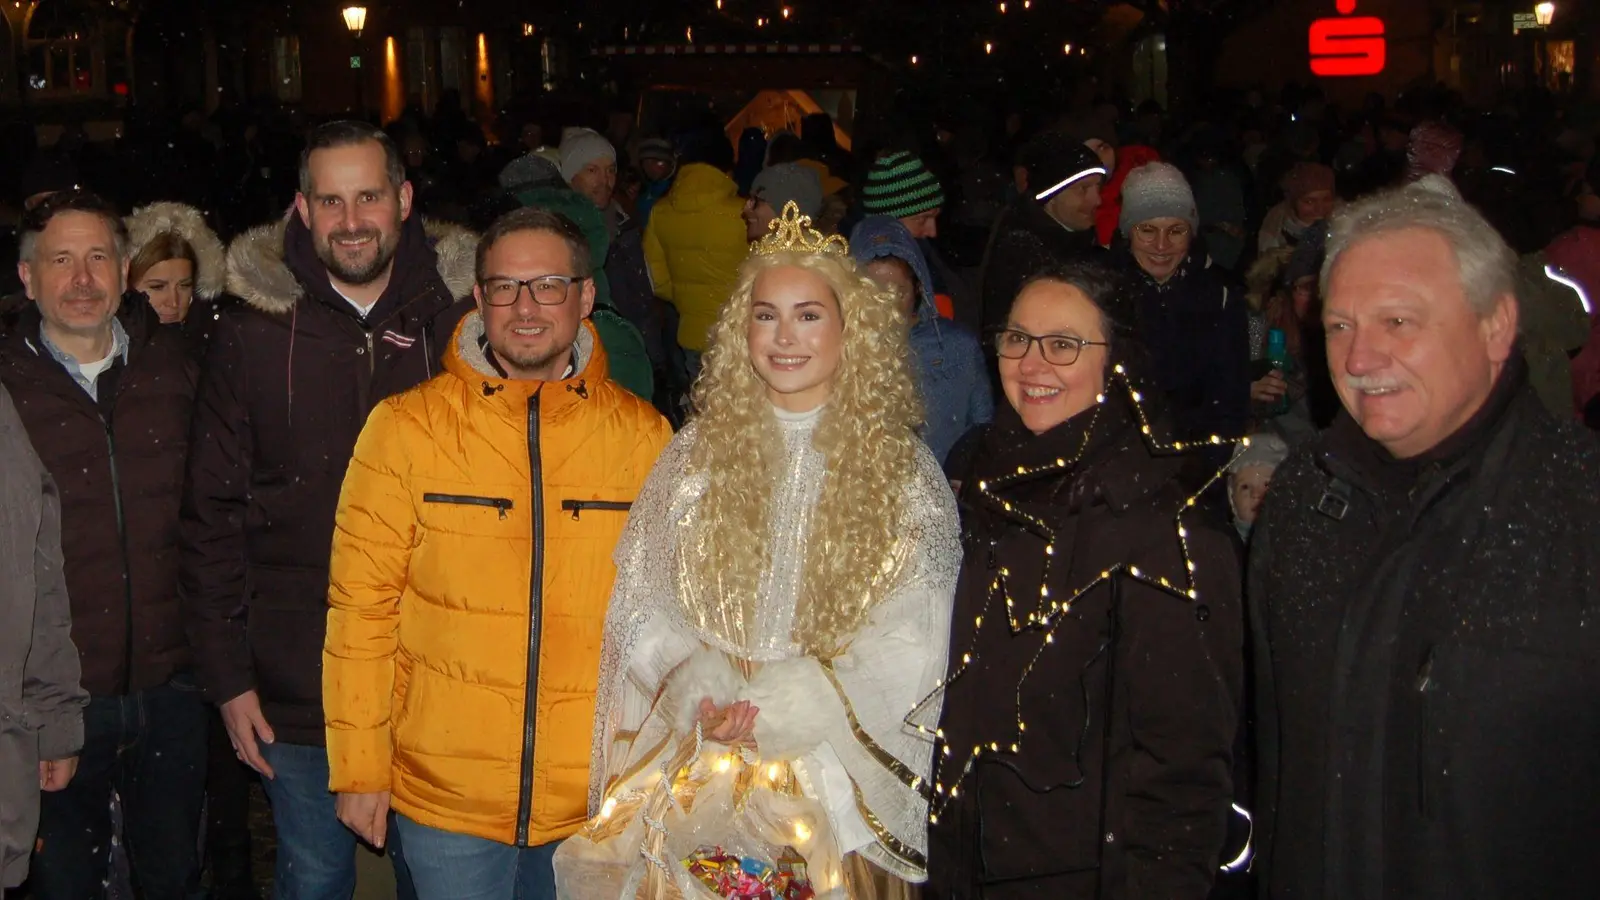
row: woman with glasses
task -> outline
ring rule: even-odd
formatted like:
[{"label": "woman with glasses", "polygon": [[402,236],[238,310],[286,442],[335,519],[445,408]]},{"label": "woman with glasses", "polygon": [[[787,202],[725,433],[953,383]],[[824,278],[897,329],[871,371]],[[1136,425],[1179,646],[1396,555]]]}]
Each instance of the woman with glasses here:
[{"label": "woman with glasses", "polygon": [[1212,435],[1235,438],[1247,433],[1250,417],[1250,364],[1248,310],[1244,290],[1211,261],[1196,233],[1199,216],[1191,190],[1180,171],[1166,163],[1151,163],[1131,172],[1124,186],[1121,228],[1126,242],[1116,253],[1133,297],[1142,338],[1150,357],[1153,384],[1165,395],[1177,436],[1204,441]]},{"label": "woman with glasses", "polygon": [[964,477],[961,497],[964,553],[953,621],[932,785],[928,893],[939,900],[1030,898],[1204,900],[1217,873],[1232,796],[1230,766],[1242,686],[1242,622],[1239,562],[1228,527],[1191,502],[1217,472],[1165,439],[1166,426],[1131,373],[1138,358],[1128,313],[1113,305],[1114,284],[1106,274],[1082,266],[1047,270],[1025,282],[995,340],[1004,398]]},{"label": "woman with glasses", "polygon": [[928,780],[936,706],[921,732],[905,720],[942,675],[959,550],[954,500],[932,455],[913,430],[920,417],[902,306],[858,270],[842,237],[823,238],[792,202],[742,266],[732,296],[723,304],[694,392],[695,416],[661,457],[632,511],[616,556],[617,580],[607,618],[598,694],[590,822],[556,854],[558,888],[567,900],[758,895],[756,881],[785,897],[770,879],[806,881],[817,898],[871,898],[925,878]]}]

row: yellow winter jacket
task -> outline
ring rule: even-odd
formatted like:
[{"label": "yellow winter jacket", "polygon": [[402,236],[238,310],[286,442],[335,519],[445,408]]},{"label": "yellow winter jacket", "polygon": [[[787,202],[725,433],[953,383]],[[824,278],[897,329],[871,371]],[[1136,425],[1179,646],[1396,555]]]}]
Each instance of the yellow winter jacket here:
[{"label": "yellow winter jacket", "polygon": [[656,295],[673,303],[679,314],[678,342],[684,348],[703,353],[720,307],[732,292],[738,270],[749,251],[738,188],[729,176],[710,165],[694,163],[683,166],[668,193],[653,207],[644,238],[646,259]]},{"label": "yellow winter jacket", "polygon": [[529,382],[497,378],[481,347],[482,320],[474,311],[458,326],[441,375],[376,407],[362,431],[342,488],[333,543],[323,681],[331,791],[392,791],[392,808],[422,825],[510,844],[534,846],[570,836],[585,820],[596,685],[603,624],[615,573],[611,558],[630,505],[671,434],[656,410],[608,379],[605,355],[589,323],[580,331],[573,376],[563,381]]}]

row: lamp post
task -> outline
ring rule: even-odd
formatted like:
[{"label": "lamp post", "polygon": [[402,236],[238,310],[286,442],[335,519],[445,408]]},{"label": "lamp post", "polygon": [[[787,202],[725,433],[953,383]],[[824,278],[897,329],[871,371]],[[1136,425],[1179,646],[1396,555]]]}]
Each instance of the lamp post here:
[{"label": "lamp post", "polygon": [[1554,2],[1542,2],[1535,6],[1534,11],[1536,24],[1542,28],[1548,28],[1552,23],[1556,8]]},{"label": "lamp post", "polygon": [[350,63],[355,80],[357,105],[356,106],[355,118],[365,118],[364,79],[360,40],[366,22],[367,8],[363,6],[347,6],[341,12],[344,23],[352,38],[352,52]]}]

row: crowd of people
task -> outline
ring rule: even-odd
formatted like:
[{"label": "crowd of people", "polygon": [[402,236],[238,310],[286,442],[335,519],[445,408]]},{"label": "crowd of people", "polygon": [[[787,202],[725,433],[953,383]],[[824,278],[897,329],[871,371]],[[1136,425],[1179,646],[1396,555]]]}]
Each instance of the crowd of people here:
[{"label": "crowd of people", "polygon": [[16,285],[0,302],[0,884],[40,899],[254,897],[248,791],[258,781],[271,808],[279,900],[351,898],[360,843],[388,853],[402,898],[1150,898],[1585,897],[1600,877],[1596,698],[1600,428],[1600,164],[1594,130],[1539,103],[1478,115],[1441,90],[1343,112],[1311,90],[1168,115],[1088,102],[1048,121],[1011,117],[992,133],[942,121],[889,147],[845,146],[825,113],[794,134],[690,126],[663,136],[553,122],[492,143],[458,112],[280,130],[247,124],[235,145],[201,115],[183,120],[180,153],[213,160],[214,181],[128,184],[110,151],[72,137],[34,153],[17,186]]}]

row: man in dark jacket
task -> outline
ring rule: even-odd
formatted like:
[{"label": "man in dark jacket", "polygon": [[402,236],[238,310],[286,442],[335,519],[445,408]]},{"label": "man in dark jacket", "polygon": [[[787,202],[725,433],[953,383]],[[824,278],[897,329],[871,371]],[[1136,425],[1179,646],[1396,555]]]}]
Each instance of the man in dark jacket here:
[{"label": "man in dark jacket", "polygon": [[80,663],[70,635],[70,612],[61,558],[61,509],[58,489],[34,450],[7,390],[0,384],[0,695],[20,702],[19,715],[0,716],[0,806],[7,814],[0,822],[0,896],[26,879],[38,823],[40,791],[61,791],[74,776],[83,739],[83,708],[88,698],[80,686]]},{"label": "man in dark jacket", "polygon": [[296,208],[286,220],[257,228],[235,239],[228,256],[228,290],[241,299],[218,320],[199,399],[183,520],[185,543],[182,588],[203,685],[218,704],[238,756],[264,776],[278,831],[276,882],[280,897],[348,897],[354,882],[355,837],[336,820],[325,749],[320,666],[326,621],[328,572],[335,508],[355,440],[370,410],[385,398],[432,377],[471,286],[475,236],[458,229],[435,229],[411,214],[412,193],[398,152],[382,132],[362,123],[335,122],[314,130],[302,160]]},{"label": "man in dark jacket", "polygon": [[1076,262],[1095,261],[1103,254],[1095,233],[1095,218],[1100,205],[1100,187],[1108,172],[1097,156],[1081,143],[1062,134],[1045,133],[1023,149],[1018,165],[1025,173],[1022,195],[1005,210],[995,224],[983,265],[981,329],[988,330],[1000,327],[1020,287],[1029,277],[1048,267]]},{"label": "man in dark jacket", "polygon": [[1600,878],[1600,762],[1593,751],[1600,734],[1600,553],[1593,540],[1600,527],[1600,446],[1573,423],[1552,419],[1530,386],[1519,347],[1514,255],[1490,225],[1442,178],[1434,177],[1360,202],[1334,217],[1323,275],[1328,356],[1345,414],[1277,470],[1252,549],[1250,612],[1260,715],[1259,872],[1273,899],[1591,897]]},{"label": "man in dark jacket", "polygon": [[145,897],[187,898],[199,888],[197,838],[205,771],[206,710],[194,681],[178,598],[179,512],[197,371],[179,334],[161,327],[148,303],[122,301],[128,263],[126,233],[113,207],[89,193],[72,191],[54,194],[27,215],[22,232],[20,272],[33,302],[0,345],[0,375],[45,466],[60,489],[65,575],[72,608],[72,636],[81,656],[82,684],[89,694],[79,772],[68,788],[44,797],[32,887],[40,899],[93,897],[106,878],[112,843],[111,796],[120,795],[134,875]]}]

